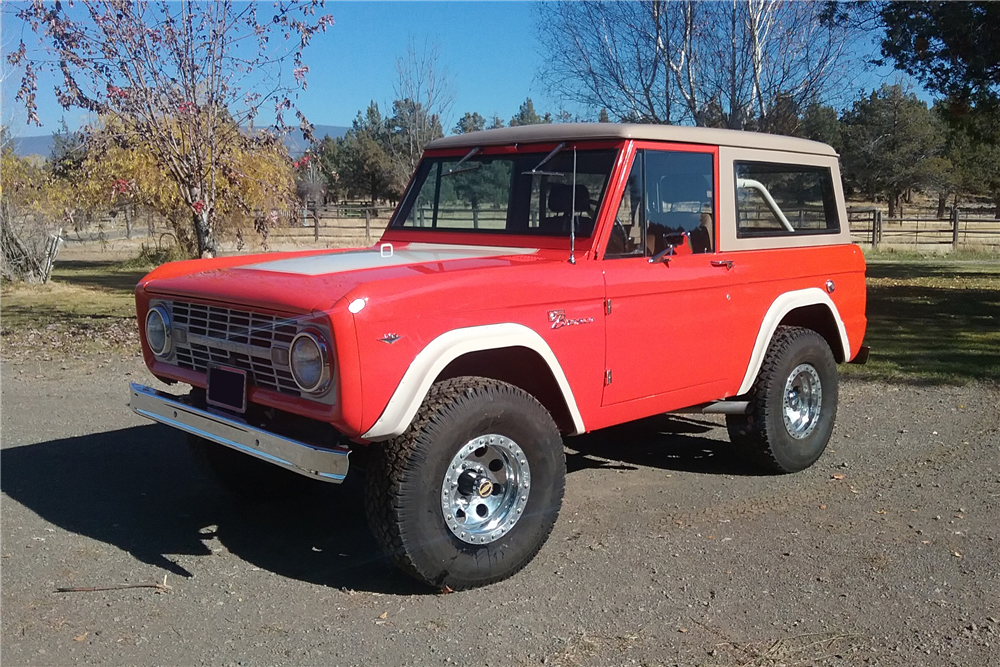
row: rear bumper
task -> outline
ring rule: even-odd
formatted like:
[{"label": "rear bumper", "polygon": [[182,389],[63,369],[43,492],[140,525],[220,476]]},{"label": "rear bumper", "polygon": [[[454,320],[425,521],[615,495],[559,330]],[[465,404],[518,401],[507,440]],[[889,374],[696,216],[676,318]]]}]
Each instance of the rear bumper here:
[{"label": "rear bumper", "polygon": [[323,448],[288,438],[250,425],[238,418],[197,408],[182,402],[176,397],[136,383],[130,383],[130,407],[139,415],[206,439],[308,477],[334,483],[341,483],[347,475],[349,450],[341,448]]}]

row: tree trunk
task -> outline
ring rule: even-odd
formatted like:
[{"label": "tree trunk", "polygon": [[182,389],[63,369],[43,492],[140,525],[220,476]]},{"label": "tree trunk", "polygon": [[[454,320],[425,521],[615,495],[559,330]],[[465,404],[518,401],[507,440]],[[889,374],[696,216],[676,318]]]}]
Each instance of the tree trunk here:
[{"label": "tree trunk", "polygon": [[193,223],[196,235],[199,257],[202,258],[214,258],[216,255],[216,245],[207,211],[203,210],[201,213],[193,212]]},{"label": "tree trunk", "polygon": [[1000,220],[1000,193],[995,194],[995,219]]},{"label": "tree trunk", "polygon": [[945,212],[947,204],[947,194],[939,194],[938,198],[937,219],[945,219]]},{"label": "tree trunk", "polygon": [[897,217],[896,216],[899,200],[899,193],[895,192],[891,192],[888,197],[888,217],[891,218]]}]

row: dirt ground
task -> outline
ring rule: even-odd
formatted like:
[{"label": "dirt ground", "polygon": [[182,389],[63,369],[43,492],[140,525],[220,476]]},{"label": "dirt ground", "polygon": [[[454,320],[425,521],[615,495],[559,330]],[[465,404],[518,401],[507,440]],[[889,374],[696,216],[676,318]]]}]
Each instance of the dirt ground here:
[{"label": "dirt ground", "polygon": [[[194,465],[177,433],[137,417],[127,408],[127,381],[153,382],[138,359],[95,353],[64,361],[21,358],[2,363],[0,559],[2,578],[2,661],[4,665],[150,664],[273,665],[702,665],[710,667],[800,665],[1000,665],[1000,391],[991,383],[955,387],[845,380],[835,435],[826,454],[812,469],[791,476],[758,476],[728,457],[725,429],[719,418],[663,417],[567,440],[568,492],[556,530],[535,561],[513,579],[481,590],[443,595],[425,591],[384,563],[363,521],[358,475],[341,487],[320,485],[298,500],[261,507],[239,506]],[[124,584],[150,587],[56,593],[59,587],[99,588]]]}]

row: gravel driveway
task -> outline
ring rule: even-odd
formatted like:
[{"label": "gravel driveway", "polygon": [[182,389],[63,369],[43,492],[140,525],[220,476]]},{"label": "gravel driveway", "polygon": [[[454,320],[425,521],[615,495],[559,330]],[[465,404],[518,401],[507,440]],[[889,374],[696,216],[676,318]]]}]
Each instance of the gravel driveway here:
[{"label": "gravel driveway", "polygon": [[[726,429],[719,418],[662,417],[569,440],[567,496],[554,534],[535,561],[513,579],[484,589],[441,596],[420,588],[382,561],[363,521],[358,475],[341,487],[320,485],[298,500],[265,507],[239,506],[196,467],[177,433],[134,416],[127,408],[127,380],[151,381],[140,361],[95,357],[63,362],[4,363],[2,371],[2,544],[2,655],[4,665],[99,664],[368,665],[451,664],[476,665],[1000,665],[1000,391],[994,386],[938,387],[847,382],[842,385],[840,413],[830,448],[814,468],[791,476],[758,476],[726,457]],[[58,587],[105,587],[123,584],[162,586],[83,592],[55,592]]]}]

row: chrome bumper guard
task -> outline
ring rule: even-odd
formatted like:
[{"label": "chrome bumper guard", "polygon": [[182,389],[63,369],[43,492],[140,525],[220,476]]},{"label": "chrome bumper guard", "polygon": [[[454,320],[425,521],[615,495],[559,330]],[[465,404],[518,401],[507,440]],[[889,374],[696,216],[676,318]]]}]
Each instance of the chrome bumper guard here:
[{"label": "chrome bumper guard", "polygon": [[250,425],[238,418],[201,409],[180,402],[176,397],[136,383],[130,383],[131,396],[130,407],[139,415],[231,448],[251,456],[314,479],[335,483],[341,483],[347,475],[349,450],[345,449],[322,448],[278,435]]}]

